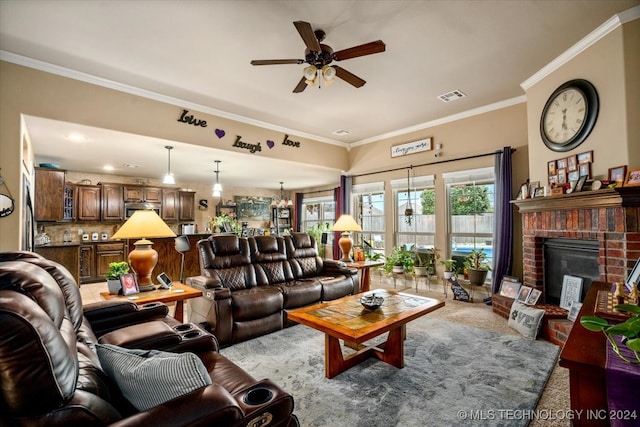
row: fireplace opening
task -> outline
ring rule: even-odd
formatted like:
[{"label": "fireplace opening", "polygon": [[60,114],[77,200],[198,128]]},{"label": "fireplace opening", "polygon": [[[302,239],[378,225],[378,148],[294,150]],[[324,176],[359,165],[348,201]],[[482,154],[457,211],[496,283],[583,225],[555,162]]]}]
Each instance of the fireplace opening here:
[{"label": "fireplace opening", "polygon": [[583,278],[581,300],[582,302],[592,282],[600,280],[600,270],[598,262],[599,250],[599,242],[594,240],[559,238],[550,238],[543,241],[544,266],[544,287],[545,303],[559,305],[562,291],[563,279],[565,275],[569,275]]}]

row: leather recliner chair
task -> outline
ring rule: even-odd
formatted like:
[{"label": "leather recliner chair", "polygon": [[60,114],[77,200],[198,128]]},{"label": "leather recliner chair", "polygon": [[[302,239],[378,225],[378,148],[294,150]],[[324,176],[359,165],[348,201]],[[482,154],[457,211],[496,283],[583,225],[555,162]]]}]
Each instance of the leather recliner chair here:
[{"label": "leather recliner chair", "polygon": [[[159,426],[244,425],[297,426],[292,397],[268,380],[257,381],[236,365],[217,352],[217,343],[211,334],[201,334],[197,345],[172,345],[175,351],[192,351],[201,359],[212,380],[211,384],[144,411],[138,411],[125,399],[111,379],[102,370],[95,349],[98,340],[82,311],[81,301],[74,299],[77,288],[68,271],[56,263],[37,257],[0,253],[0,382],[0,426],[65,426],[72,425],[95,426],[115,425],[126,426],[154,425]],[[101,341],[113,336],[133,335],[137,341],[138,335],[154,331],[146,326],[153,324],[169,325],[159,320],[112,330],[101,337]],[[272,399],[258,403],[247,399],[255,390],[267,388]],[[180,339],[180,324],[173,333]],[[157,343],[167,344],[164,334]]]}]

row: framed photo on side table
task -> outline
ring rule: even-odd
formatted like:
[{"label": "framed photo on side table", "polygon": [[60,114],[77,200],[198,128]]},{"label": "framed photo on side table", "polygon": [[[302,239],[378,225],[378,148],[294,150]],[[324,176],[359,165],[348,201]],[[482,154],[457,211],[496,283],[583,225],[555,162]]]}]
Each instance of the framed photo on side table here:
[{"label": "framed photo on side table", "polygon": [[133,273],[128,273],[120,276],[120,280],[122,287],[122,294],[125,296],[139,293],[139,288]]},{"label": "framed photo on side table", "polygon": [[583,278],[575,276],[564,275],[560,301],[560,307],[569,310],[572,303],[576,302],[580,302],[582,290],[583,282]]}]

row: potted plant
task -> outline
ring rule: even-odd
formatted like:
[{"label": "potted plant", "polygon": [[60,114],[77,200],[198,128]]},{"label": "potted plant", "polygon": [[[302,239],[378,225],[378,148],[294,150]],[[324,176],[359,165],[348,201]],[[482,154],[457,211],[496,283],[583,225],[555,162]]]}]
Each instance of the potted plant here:
[{"label": "potted plant", "polygon": [[488,273],[491,269],[490,263],[487,259],[487,255],[482,248],[478,250],[474,249],[465,258],[464,265],[467,271],[470,284],[475,285],[483,285],[486,279]]},{"label": "potted plant", "polygon": [[[626,311],[633,315],[621,323],[610,326],[606,320],[596,316],[581,316],[580,321],[582,326],[591,331],[602,331],[605,335],[615,353],[623,360],[630,363],[640,363],[640,306],[632,304],[617,304],[614,308],[619,310]],[[631,350],[635,359],[627,357],[623,354],[615,336],[621,336],[621,343]]]},{"label": "potted plant", "polygon": [[455,270],[456,260],[452,259],[446,259],[439,262],[445,267],[444,276],[444,278],[448,280],[449,279],[455,274]]},{"label": "potted plant", "polygon": [[393,249],[391,254],[385,258],[384,271],[388,273],[409,273],[413,271],[414,262],[414,258],[412,252],[403,247],[397,246],[393,248]]},{"label": "potted plant", "polygon": [[327,222],[324,223],[319,223],[309,228],[306,232],[314,238],[318,247],[318,254],[321,258],[325,258],[325,245],[321,243],[322,239],[322,234],[330,231],[330,224]]},{"label": "potted plant", "polygon": [[115,262],[109,263],[109,268],[105,274],[107,281],[108,290],[110,294],[118,294],[121,288],[120,276],[129,272],[129,264],[123,260],[119,262]]},{"label": "potted plant", "polygon": [[420,251],[414,246],[414,274],[417,276],[426,276],[435,274],[435,263],[439,256],[438,251],[435,247],[426,249],[426,251]]}]

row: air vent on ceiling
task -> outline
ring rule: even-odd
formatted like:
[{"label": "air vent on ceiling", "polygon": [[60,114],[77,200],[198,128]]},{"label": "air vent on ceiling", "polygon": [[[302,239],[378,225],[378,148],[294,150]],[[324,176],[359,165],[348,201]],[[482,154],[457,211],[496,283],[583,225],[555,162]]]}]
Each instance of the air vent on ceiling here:
[{"label": "air vent on ceiling", "polygon": [[341,136],[345,135],[350,134],[350,131],[341,129],[343,130],[337,130],[332,133],[339,136]]},{"label": "air vent on ceiling", "polygon": [[462,98],[467,96],[462,92],[463,91],[458,90],[454,90],[447,93],[441,95],[437,98],[444,102],[449,102]]}]

